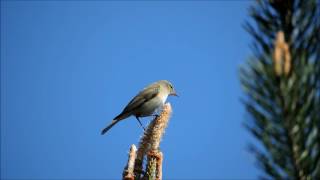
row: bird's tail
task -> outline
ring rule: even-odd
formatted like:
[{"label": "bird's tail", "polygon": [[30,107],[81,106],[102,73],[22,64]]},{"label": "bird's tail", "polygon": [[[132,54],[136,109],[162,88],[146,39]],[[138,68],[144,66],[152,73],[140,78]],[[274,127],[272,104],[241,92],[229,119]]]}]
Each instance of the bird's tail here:
[{"label": "bird's tail", "polygon": [[101,135],[105,134],[105,133],[117,123],[122,120],[130,116],[131,115],[130,113],[122,112],[122,113],[115,117],[112,121],[107,127],[102,130]]},{"label": "bird's tail", "polygon": [[107,127],[102,130],[101,135],[103,135],[111,128],[117,123],[121,120],[117,120],[116,119],[112,120],[112,121]]}]

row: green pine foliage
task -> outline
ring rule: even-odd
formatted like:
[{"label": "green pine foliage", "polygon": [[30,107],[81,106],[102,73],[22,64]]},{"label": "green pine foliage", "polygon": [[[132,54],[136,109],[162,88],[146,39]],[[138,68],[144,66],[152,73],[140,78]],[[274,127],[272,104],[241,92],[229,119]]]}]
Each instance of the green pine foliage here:
[{"label": "green pine foliage", "polygon": [[[256,2],[249,10],[251,19],[245,24],[245,28],[253,38],[252,49],[253,54],[242,68],[240,68],[240,77],[242,85],[246,95],[243,101],[249,116],[245,123],[246,128],[251,132],[261,145],[250,146],[250,150],[255,154],[259,167],[263,170],[262,179],[320,179],[320,5],[319,1],[313,0],[262,0]],[[290,57],[290,68],[288,73],[277,74],[275,68],[275,60],[274,56],[276,36],[279,31],[284,32],[285,40],[289,48]]]}]

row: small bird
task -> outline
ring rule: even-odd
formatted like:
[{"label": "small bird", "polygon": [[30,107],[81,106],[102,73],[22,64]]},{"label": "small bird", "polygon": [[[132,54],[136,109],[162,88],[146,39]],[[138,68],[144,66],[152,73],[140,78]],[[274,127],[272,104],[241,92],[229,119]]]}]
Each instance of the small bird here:
[{"label": "small bird", "polygon": [[128,104],[118,116],[116,116],[108,126],[102,130],[101,134],[103,135],[104,134],[117,123],[126,118],[127,118],[132,115],[135,116],[142,128],[144,129],[141,122],[139,118],[141,117],[154,116],[159,116],[152,113],[156,112],[155,111],[163,106],[168,96],[172,95],[174,96],[178,96],[174,88],[170,82],[166,80],[160,80],[148,86],[138,93]]}]

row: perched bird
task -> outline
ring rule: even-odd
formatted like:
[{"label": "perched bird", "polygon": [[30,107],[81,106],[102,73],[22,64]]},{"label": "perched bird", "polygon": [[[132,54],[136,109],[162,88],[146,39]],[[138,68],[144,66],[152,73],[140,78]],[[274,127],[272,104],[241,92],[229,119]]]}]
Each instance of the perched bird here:
[{"label": "perched bird", "polygon": [[141,117],[152,116],[158,116],[152,113],[156,112],[155,111],[163,106],[168,96],[173,95],[173,96],[177,96],[176,92],[174,88],[170,82],[166,80],[160,80],[148,86],[138,93],[128,104],[118,116],[116,116],[108,126],[102,130],[101,134],[103,135],[104,134],[117,123],[122,120],[132,115],[135,116],[141,126],[143,127],[141,122],[139,118]]}]

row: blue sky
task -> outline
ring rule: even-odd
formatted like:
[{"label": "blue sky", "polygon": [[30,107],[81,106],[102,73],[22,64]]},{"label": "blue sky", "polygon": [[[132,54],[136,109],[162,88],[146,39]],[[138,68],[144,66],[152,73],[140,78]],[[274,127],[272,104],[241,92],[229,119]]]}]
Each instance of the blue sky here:
[{"label": "blue sky", "polygon": [[[120,179],[127,160],[127,153],[131,144],[137,144],[142,133],[142,129],[133,117],[119,123],[105,136],[100,136],[100,130],[116,116],[136,93],[147,85],[157,80],[166,79],[173,83],[180,96],[179,98],[171,97],[168,100],[172,105],[174,111],[160,148],[164,154],[163,175],[165,179],[256,179],[260,171],[255,167],[255,158],[245,149],[252,138],[242,125],[246,115],[240,100],[242,93],[238,77],[238,68],[250,56],[250,37],[241,26],[248,17],[247,9],[252,2],[248,1],[156,1],[152,2],[140,1],[93,1],[53,1],[49,2],[31,1],[1,1],[1,178],[42,179],[77,179],[81,178],[98,179]],[[144,118],[142,123],[147,124],[151,118]]]}]

